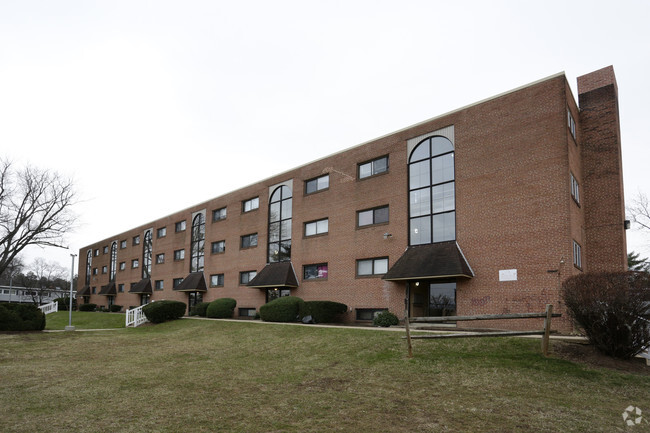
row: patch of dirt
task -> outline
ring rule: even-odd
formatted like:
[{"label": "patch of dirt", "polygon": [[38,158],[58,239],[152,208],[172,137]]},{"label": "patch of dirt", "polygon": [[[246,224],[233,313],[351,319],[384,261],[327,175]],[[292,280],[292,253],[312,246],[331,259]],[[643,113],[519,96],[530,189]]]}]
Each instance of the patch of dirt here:
[{"label": "patch of dirt", "polygon": [[601,353],[593,346],[589,344],[578,342],[556,341],[551,341],[551,354],[556,357],[588,366],[608,369],[628,373],[638,374],[650,376],[650,366],[647,367],[645,358],[634,358],[627,360],[623,360],[614,358]]}]

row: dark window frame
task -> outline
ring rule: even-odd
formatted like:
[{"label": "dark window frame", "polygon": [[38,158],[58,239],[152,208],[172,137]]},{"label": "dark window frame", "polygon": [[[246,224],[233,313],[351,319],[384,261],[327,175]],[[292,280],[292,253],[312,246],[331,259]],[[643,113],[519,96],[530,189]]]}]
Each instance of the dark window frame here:
[{"label": "dark window frame", "polygon": [[[216,222],[225,220],[227,217],[227,206],[216,209],[215,208],[212,212],[212,222]],[[223,212],[223,216],[218,215],[222,210]]]},{"label": "dark window frame", "polygon": [[[329,173],[305,180],[304,185],[304,195],[310,195],[329,190],[330,186],[330,177]],[[319,180],[327,177],[327,186],[319,188]],[[315,182],[315,188],[310,192],[310,184]]]},{"label": "dark window frame", "polygon": [[[245,249],[256,248],[258,245],[258,233],[251,233],[246,235],[242,235],[240,238],[240,249]],[[251,241],[254,237],[255,242],[253,245]],[[248,240],[248,245],[244,245],[247,238]]]},{"label": "dark window frame", "polygon": [[[247,213],[255,211],[259,209],[260,207],[260,201],[259,196],[256,196],[242,201],[242,213]],[[251,203],[250,209],[247,210],[246,207],[247,203]],[[255,201],[255,207],[252,206]]]},{"label": "dark window frame", "polygon": [[[225,283],[225,274],[223,273],[218,273],[216,274],[212,274],[210,275],[209,284],[210,287],[223,287]],[[217,284],[213,284],[213,280],[212,282],[213,277],[217,277]]]},{"label": "dark window frame", "polygon": [[[246,285],[257,275],[257,271],[255,270],[250,270],[246,271],[240,271],[239,276],[239,285]],[[247,277],[247,281],[244,282],[243,278],[244,278],[245,275]],[[254,275],[251,276],[252,272]]]},{"label": "dark window frame", "polygon": [[[390,216],[389,205],[387,204],[385,205],[379,206],[367,209],[357,211],[357,215],[356,228],[363,228],[381,225],[389,224],[390,220]],[[366,213],[368,212],[372,212],[372,222],[368,224],[360,225],[360,217],[362,213]],[[384,210],[382,209],[386,209],[386,217],[387,217],[386,221],[382,221],[378,222],[376,221],[377,217],[377,211]]]},{"label": "dark window frame", "polygon": [[[376,257],[360,259],[357,259],[355,265],[355,272],[357,278],[371,278],[380,276],[385,275],[389,268],[389,256],[382,256],[380,257]],[[368,274],[359,274],[359,263],[367,261],[372,261],[372,273]],[[386,272],[382,272],[380,273],[376,272],[376,262],[380,260],[386,260]]]},{"label": "dark window frame", "polygon": [[[389,155],[387,154],[357,164],[357,180],[362,180],[372,178],[381,175],[389,173],[390,168],[389,159]],[[378,171],[375,167],[375,163],[385,159],[385,169]],[[362,167],[367,165],[370,164],[370,174],[362,176]]]},{"label": "dark window frame", "polygon": [[[211,243],[211,254],[224,254],[226,251],[226,241],[224,240],[218,240],[220,241],[215,241]],[[222,244],[222,249],[220,250],[215,251],[215,246],[219,246],[217,245]]]},{"label": "dark window frame", "polygon": [[[324,281],[328,279],[329,273],[329,267],[327,262],[322,262],[324,263],[319,263],[303,265],[303,281]],[[314,268],[315,274],[316,276],[312,277],[308,277],[307,274],[308,268]],[[318,268],[325,266],[325,272],[326,276],[318,276],[319,272]]]}]

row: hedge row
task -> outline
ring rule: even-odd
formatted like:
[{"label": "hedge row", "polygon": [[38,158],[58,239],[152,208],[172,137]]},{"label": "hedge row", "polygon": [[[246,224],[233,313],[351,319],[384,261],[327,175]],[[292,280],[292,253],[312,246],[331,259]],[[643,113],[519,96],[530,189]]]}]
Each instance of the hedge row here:
[{"label": "hedge row", "polygon": [[211,302],[208,306],[206,312],[206,316],[210,318],[232,318],[236,304],[236,300],[231,298],[221,298]]},{"label": "hedge row", "polygon": [[163,300],[150,303],[144,306],[142,310],[149,321],[153,323],[160,323],[171,320],[175,320],[183,317],[187,307],[185,303],[179,301],[167,300]]},{"label": "hedge row", "polygon": [[28,304],[7,303],[5,304],[0,304],[0,331],[39,331],[45,329],[46,320],[45,315],[36,305]]},{"label": "hedge row", "polygon": [[294,322],[310,316],[313,322],[318,323],[329,323],[334,321],[337,316],[347,311],[347,305],[341,303],[330,301],[303,301],[300,297],[289,296],[276,299],[260,307],[259,313],[262,320],[272,322]]}]

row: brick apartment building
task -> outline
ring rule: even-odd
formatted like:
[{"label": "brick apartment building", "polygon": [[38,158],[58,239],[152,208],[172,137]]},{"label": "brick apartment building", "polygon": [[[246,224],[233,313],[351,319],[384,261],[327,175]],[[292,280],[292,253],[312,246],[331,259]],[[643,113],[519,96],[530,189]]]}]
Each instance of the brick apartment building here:
[{"label": "brick apartment building", "polygon": [[[191,304],[226,297],[237,299],[236,317],[251,317],[268,300],[290,294],[308,300],[332,300],[348,304],[347,322],[371,320],[374,311],[388,309],[403,317],[406,296],[411,316],[543,311],[547,302],[563,313],[558,287],[564,278],[584,271],[626,270],[626,246],[617,87],[612,66],[578,77],[578,104],[561,73],[417,124],[259,182],[81,248],[79,272],[83,300],[101,305],[135,306],[152,300],[173,299]],[[570,329],[566,319],[560,327]]]}]

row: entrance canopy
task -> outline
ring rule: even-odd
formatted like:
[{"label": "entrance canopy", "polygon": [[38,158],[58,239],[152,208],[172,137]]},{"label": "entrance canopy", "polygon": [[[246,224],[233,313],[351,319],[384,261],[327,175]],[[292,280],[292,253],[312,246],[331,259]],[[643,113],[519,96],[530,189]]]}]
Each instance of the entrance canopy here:
[{"label": "entrance canopy", "polygon": [[91,290],[90,286],[86,285],[85,285],[77,292],[77,296],[90,296],[91,294]]},{"label": "entrance canopy", "polygon": [[298,281],[291,262],[278,262],[267,264],[247,285],[248,287],[259,288],[281,288],[283,287],[294,288],[298,287]]},{"label": "entrance canopy", "polygon": [[115,282],[110,282],[107,286],[102,286],[99,295],[113,296],[117,295]]},{"label": "entrance canopy", "polygon": [[197,291],[206,292],[207,288],[203,272],[193,272],[188,275],[178,286],[173,289],[174,291],[195,292]]},{"label": "entrance canopy", "polygon": [[432,279],[461,277],[470,278],[474,277],[474,273],[469,265],[456,241],[449,241],[439,243],[420,245],[408,247],[404,253],[383,277],[384,280],[393,281],[420,279]]},{"label": "entrance canopy", "polygon": [[132,287],[129,291],[129,293],[140,294],[152,294],[152,289],[151,280],[150,278],[147,278],[143,279]]}]

